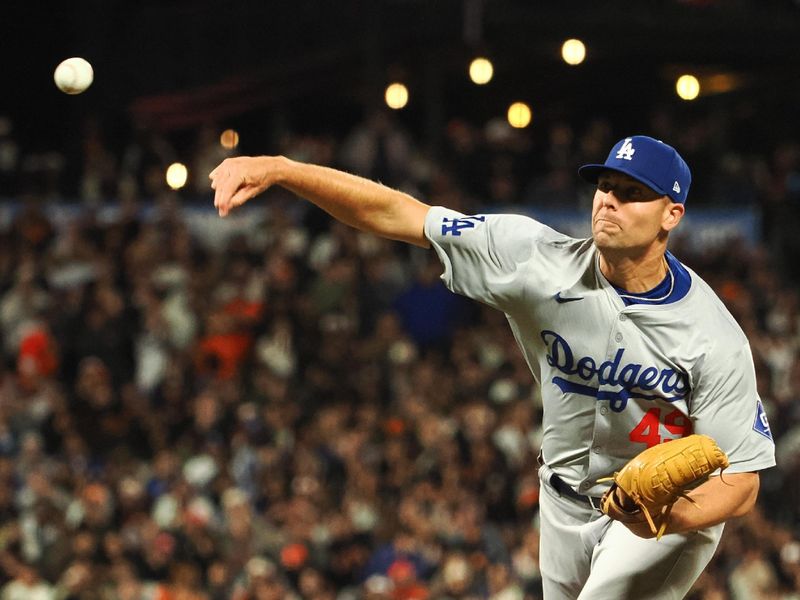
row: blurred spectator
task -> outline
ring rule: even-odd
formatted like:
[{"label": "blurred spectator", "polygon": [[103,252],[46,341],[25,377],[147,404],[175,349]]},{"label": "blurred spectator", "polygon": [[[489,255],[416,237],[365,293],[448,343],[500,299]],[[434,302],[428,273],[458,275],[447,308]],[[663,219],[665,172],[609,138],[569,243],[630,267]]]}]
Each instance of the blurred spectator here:
[{"label": "blurred spectator", "polygon": [[164,187],[164,179],[167,167],[174,161],[175,151],[167,138],[151,128],[144,122],[137,120],[132,125],[133,130],[131,136],[122,152],[120,164],[119,183],[120,190],[124,194],[151,200],[159,196]]},{"label": "blurred spectator", "polygon": [[396,297],[394,306],[405,330],[420,348],[439,347],[447,344],[452,337],[456,328],[465,320],[469,307],[464,299],[449,292],[439,278],[441,268],[434,256],[428,256],[418,272],[414,282]]},{"label": "blurred spectator", "polygon": [[376,109],[371,112],[362,123],[356,126],[343,141],[340,152],[340,162],[345,169],[369,178],[380,181],[390,186],[402,187],[410,173],[410,161],[412,149],[409,137],[397,124],[390,113],[384,109]]},{"label": "blurred spectator", "polygon": [[14,197],[18,192],[18,184],[20,153],[20,148],[14,137],[14,124],[12,119],[5,115],[0,115],[0,189],[3,197],[10,198]]},{"label": "blurred spectator", "polygon": [[84,163],[79,186],[79,195],[82,201],[88,206],[96,206],[116,198],[118,181],[118,168],[116,158],[104,138],[104,128],[97,118],[88,118],[84,125],[84,130],[82,138]]}]

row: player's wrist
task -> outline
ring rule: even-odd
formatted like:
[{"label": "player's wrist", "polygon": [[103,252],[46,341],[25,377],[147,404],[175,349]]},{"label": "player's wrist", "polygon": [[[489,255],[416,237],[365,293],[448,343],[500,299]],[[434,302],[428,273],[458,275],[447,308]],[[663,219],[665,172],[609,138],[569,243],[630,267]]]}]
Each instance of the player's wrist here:
[{"label": "player's wrist", "polygon": [[290,184],[292,180],[291,175],[292,169],[297,167],[298,163],[282,155],[274,156],[262,156],[258,158],[261,162],[261,171],[269,180],[269,185],[281,185]]}]

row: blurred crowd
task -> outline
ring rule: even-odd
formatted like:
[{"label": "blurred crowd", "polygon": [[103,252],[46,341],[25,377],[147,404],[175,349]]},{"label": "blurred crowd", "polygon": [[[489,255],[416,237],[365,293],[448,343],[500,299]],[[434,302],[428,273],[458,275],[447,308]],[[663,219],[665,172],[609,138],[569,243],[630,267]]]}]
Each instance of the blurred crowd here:
[{"label": "blurred crowd", "polygon": [[[448,293],[439,280],[441,267],[433,254],[352,231],[277,189],[257,201],[258,233],[236,232],[212,244],[203,229],[190,227],[179,194],[163,190],[163,171],[173,157],[166,139],[144,132],[118,157],[105,146],[102,128],[88,127],[76,195],[81,208],[68,220],[53,218],[46,202],[60,196],[58,159],[33,161],[13,152],[12,129],[0,127],[0,171],[16,202],[0,237],[0,600],[64,600],[469,599],[540,599],[537,456],[541,434],[541,399],[502,314]],[[658,114],[651,131],[683,149],[697,176],[688,207],[712,203],[756,207],[764,217],[764,245],[748,246],[737,241],[700,252],[675,246],[672,251],[711,283],[748,335],[778,452],[778,467],[762,473],[762,493],[755,512],[728,524],[718,553],[689,596],[697,600],[800,599],[800,409],[793,392],[800,384],[800,303],[796,224],[800,210],[800,143],[783,140],[762,148],[731,136],[739,122],[719,122],[719,115],[681,126]],[[277,151],[299,159],[346,168],[470,214],[490,205],[564,206],[586,210],[592,190],[578,184],[575,165],[602,158],[618,132],[600,118],[576,128],[554,122],[539,139],[492,121],[483,129],[459,120],[449,123],[444,147],[436,160],[388,115],[375,113],[342,138],[284,133],[276,142]],[[205,175],[226,154],[210,131],[203,132],[190,168],[192,189],[213,215]]]}]

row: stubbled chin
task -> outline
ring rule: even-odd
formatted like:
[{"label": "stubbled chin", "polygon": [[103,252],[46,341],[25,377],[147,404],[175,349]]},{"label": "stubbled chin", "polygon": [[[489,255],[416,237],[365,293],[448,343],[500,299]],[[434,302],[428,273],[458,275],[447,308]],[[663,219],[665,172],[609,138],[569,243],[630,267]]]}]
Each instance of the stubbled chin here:
[{"label": "stubbled chin", "polygon": [[601,249],[606,248],[612,248],[618,245],[615,241],[615,237],[610,235],[605,231],[602,230],[593,232],[593,239],[596,246]]}]

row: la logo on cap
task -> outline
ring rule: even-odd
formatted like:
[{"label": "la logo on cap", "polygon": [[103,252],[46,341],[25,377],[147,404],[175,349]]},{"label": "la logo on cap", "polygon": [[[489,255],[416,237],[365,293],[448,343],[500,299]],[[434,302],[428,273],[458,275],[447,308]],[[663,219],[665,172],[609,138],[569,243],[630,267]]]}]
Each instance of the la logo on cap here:
[{"label": "la logo on cap", "polygon": [[619,159],[632,160],[632,157],[636,150],[632,147],[632,138],[625,138],[623,145],[621,146],[616,155],[616,158]]}]

